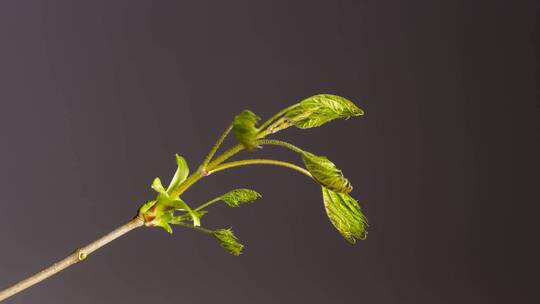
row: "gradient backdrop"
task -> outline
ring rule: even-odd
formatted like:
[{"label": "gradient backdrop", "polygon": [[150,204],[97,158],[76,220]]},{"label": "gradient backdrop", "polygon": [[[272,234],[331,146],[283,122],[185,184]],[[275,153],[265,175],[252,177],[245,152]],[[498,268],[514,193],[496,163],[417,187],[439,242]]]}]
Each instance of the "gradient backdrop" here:
[{"label": "gradient backdrop", "polygon": [[[5,302],[10,303],[491,303],[537,303],[530,290],[538,285],[538,273],[531,262],[538,236],[531,235],[537,216],[526,208],[539,203],[538,151],[538,105],[535,88],[535,4],[515,1],[0,1],[0,209],[0,286],[6,286],[52,262],[132,217],[139,205],[154,195],[149,186],[155,176],[169,177],[174,169],[176,151],[185,156],[194,169],[233,116],[247,107],[264,118],[308,96],[323,92],[347,96],[368,112],[365,117],[332,123],[317,129],[284,131],[281,136],[311,151],[331,157],[356,186],[352,194],[359,199],[371,223],[368,240],[352,246],[345,242],[329,223],[323,210],[319,187],[301,175],[279,168],[253,167],[217,174],[195,186],[183,197],[191,203],[202,202],[237,186],[254,188],[265,196],[254,205],[234,210],[219,206],[204,221],[211,227],[233,227],[247,246],[241,258],[228,255],[210,237],[178,227],[172,236],[159,229],[140,229],[104,248],[84,262]],[[286,160],[299,161],[293,154],[269,146],[255,156],[276,155]]]}]

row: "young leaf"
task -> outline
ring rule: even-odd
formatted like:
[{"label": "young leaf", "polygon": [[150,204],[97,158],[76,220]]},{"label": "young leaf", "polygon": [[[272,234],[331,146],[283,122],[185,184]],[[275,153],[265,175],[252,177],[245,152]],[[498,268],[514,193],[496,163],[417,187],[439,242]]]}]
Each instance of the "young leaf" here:
[{"label": "young leaf", "polygon": [[185,211],[189,213],[193,221],[193,226],[200,226],[200,218],[197,213],[192,210],[186,203],[179,198],[171,198],[164,188],[159,178],[155,178],[153,182],[151,187],[158,193],[155,203],[152,207],[155,205],[152,216],[145,213],[144,211],[143,216],[146,218],[150,217],[158,219],[164,214],[168,212],[176,210],[180,210]]},{"label": "young leaf", "polygon": [[174,233],[169,223],[169,222],[173,217],[173,213],[171,212],[167,212],[161,215],[162,216],[157,217],[151,222],[152,226],[159,227],[163,228],[166,231],[170,234]]},{"label": "young leaf", "polygon": [[177,169],[167,189],[167,192],[175,188],[179,185],[186,179],[189,174],[189,168],[187,163],[185,159],[181,156],[177,154],[176,155]]},{"label": "young leaf", "polygon": [[322,188],[323,199],[326,212],[333,225],[347,241],[353,244],[355,243],[357,239],[363,240],[366,239],[367,235],[366,227],[368,226],[366,218],[362,212],[361,208],[357,201],[348,194],[335,192],[323,187]]},{"label": "young leaf", "polygon": [[221,196],[221,198],[228,206],[233,207],[239,207],[241,204],[250,203],[261,197],[259,193],[253,190],[241,188],[242,189],[236,189],[229,192]]},{"label": "young leaf", "polygon": [[240,243],[238,241],[231,228],[226,229],[220,229],[213,231],[213,235],[218,241],[221,247],[233,255],[237,256],[241,254],[244,246]]},{"label": "young leaf", "polygon": [[245,110],[236,116],[233,121],[233,127],[234,133],[240,143],[250,150],[256,147],[257,134],[259,130],[256,126],[260,118],[255,114],[249,110]]},{"label": "young leaf", "polygon": [[341,170],[336,167],[334,163],[324,156],[317,156],[308,152],[303,152],[302,157],[303,161],[308,171],[311,173],[315,180],[323,186],[331,190],[344,193],[348,193],[352,191],[352,186],[348,180],[344,176]]},{"label": "young leaf", "polygon": [[189,212],[191,209],[185,202],[180,199],[171,199],[170,197],[166,196],[161,196],[157,198],[156,211],[160,212],[164,213],[165,212],[179,210]]},{"label": "young leaf", "polygon": [[156,177],[153,181],[151,187],[153,189],[160,194],[166,194],[166,191],[162,184],[162,183],[159,177]]},{"label": "young leaf", "polygon": [[193,222],[194,227],[195,226],[199,226],[201,225],[200,218],[200,214],[191,209],[185,202],[179,199],[175,199],[168,202],[164,201],[163,205],[166,206],[170,206],[172,210],[179,210],[186,211],[190,216]]},{"label": "young leaf", "polygon": [[170,234],[174,233],[173,232],[173,230],[169,223],[165,222],[162,222],[158,225],[157,226],[162,228],[167,232]]},{"label": "young leaf", "polygon": [[347,119],[354,116],[359,116],[364,114],[364,112],[348,99],[339,96],[327,94],[320,94],[307,98],[291,109],[284,114],[284,118],[297,127],[303,129],[317,127],[335,119],[340,118]]}]

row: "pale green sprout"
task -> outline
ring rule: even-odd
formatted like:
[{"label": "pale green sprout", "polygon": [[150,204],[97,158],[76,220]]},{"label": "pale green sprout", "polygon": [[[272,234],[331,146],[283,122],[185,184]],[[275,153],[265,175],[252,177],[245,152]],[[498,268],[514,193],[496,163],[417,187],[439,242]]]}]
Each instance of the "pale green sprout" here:
[{"label": "pale green sprout", "polygon": [[[336,95],[320,94],[308,98],[279,112],[260,125],[260,117],[247,109],[236,116],[219,138],[199,167],[191,175],[186,159],[176,154],[176,170],[169,184],[165,188],[160,178],[155,178],[150,187],[157,193],[155,198],[141,205],[135,218],[92,242],[77,249],[67,257],[3,290],[0,290],[0,301],[26,289],[74,264],[84,260],[96,250],[134,229],[142,226],[162,228],[169,233],[173,233],[172,224],[192,229],[210,235],[215,238],[221,247],[234,256],[241,255],[244,247],[230,228],[224,229],[210,229],[203,226],[202,219],[209,212],[208,207],[222,201],[226,206],[234,208],[250,204],[262,196],[254,190],[242,188],[232,190],[194,208],[181,198],[182,194],[201,179],[217,172],[241,166],[256,165],[274,165],[294,170],[312,179],[322,187],[322,191],[324,208],[332,224],[345,239],[352,244],[367,237],[367,221],[357,200],[351,197],[352,185],[337,166],[327,158],[306,151],[290,143],[267,137],[292,126],[302,129],[317,127],[336,119],[346,119],[365,114],[362,110],[347,99]],[[292,150],[301,157],[304,167],[286,161],[258,158],[227,161],[243,150],[253,151],[264,145],[276,145]],[[239,143],[216,157],[215,154],[232,130]]]},{"label": "pale green sprout", "polygon": [[[357,200],[351,197],[352,185],[339,168],[325,156],[318,156],[286,142],[274,139],[266,139],[266,137],[292,126],[302,129],[317,127],[336,119],[346,119],[364,114],[363,110],[347,99],[336,95],[323,94],[310,97],[279,112],[258,127],[260,117],[248,109],[235,116],[231,125],[225,131],[197,171],[190,175],[187,161],[177,154],[177,170],[166,190],[158,177],[154,181],[151,186],[158,194],[155,200],[142,205],[138,214],[144,221],[146,226],[160,227],[172,234],[171,225],[179,225],[212,235],[225,250],[234,255],[239,255],[244,247],[234,234],[231,228],[214,230],[202,227],[201,217],[209,212],[207,208],[222,200],[227,206],[235,208],[253,202],[261,196],[257,191],[243,188],[232,190],[192,209],[188,204],[181,199],[180,195],[201,178],[222,170],[240,166],[262,164],[282,166],[295,170],[313,179],[322,187],[323,203],[329,219],[341,235],[350,243],[365,239],[367,235],[367,221]],[[269,159],[249,159],[226,162],[229,158],[245,149],[251,151],[263,145],[275,145],[287,148],[299,154],[305,167],[282,161]],[[240,143],[214,158],[215,154],[231,130]]]}]

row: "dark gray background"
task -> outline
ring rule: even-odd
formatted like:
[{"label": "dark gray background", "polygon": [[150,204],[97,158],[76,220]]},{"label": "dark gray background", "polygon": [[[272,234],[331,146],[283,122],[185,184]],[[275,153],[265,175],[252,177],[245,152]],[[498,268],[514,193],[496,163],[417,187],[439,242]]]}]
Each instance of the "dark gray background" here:
[{"label": "dark gray background", "polygon": [[[533,233],[538,215],[527,208],[539,203],[538,184],[538,109],[535,87],[535,4],[517,1],[0,1],[0,185],[2,217],[0,224],[0,286],[7,286],[131,218],[140,204],[154,195],[149,186],[155,175],[167,179],[174,171],[174,152],[184,155],[194,169],[233,116],[246,107],[265,117],[308,96],[323,92],[345,95],[367,111],[367,116],[304,131],[289,130],[279,135],[336,162],[355,185],[354,196],[360,200],[371,224],[368,240],[350,247],[328,223],[317,186],[304,177],[280,168],[252,167],[215,175],[192,188],[183,198],[196,204],[237,186],[255,188],[265,196],[253,206],[233,210],[218,206],[204,221],[211,227],[233,227],[248,247],[241,257],[228,256],[210,237],[180,228],[171,236],[158,229],[141,229],[109,245],[84,262],[7,301],[11,303],[514,303],[535,302],[531,290],[538,283],[538,274],[531,262],[538,236]],[[295,155],[267,147],[256,156],[274,155],[297,162]]]}]

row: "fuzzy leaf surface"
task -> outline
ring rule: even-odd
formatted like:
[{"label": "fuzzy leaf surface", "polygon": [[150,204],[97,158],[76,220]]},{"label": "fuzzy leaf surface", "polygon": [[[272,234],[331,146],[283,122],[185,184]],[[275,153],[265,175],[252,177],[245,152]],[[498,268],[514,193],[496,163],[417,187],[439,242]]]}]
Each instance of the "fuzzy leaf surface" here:
[{"label": "fuzzy leaf surface", "polygon": [[221,198],[228,206],[233,207],[238,207],[243,204],[250,203],[261,197],[259,193],[255,191],[250,189],[240,188],[241,189],[236,189],[229,192],[221,196]]},{"label": "fuzzy leaf surface", "polygon": [[341,170],[325,156],[318,156],[308,152],[305,152],[301,155],[307,170],[311,173],[315,180],[324,187],[334,191],[348,193],[352,191],[352,186],[347,178],[345,178]]},{"label": "fuzzy leaf surface", "polygon": [[304,100],[287,112],[284,116],[290,123],[301,129],[306,129],[320,126],[335,119],[347,119],[354,116],[359,116],[364,114],[364,112],[348,99],[339,96],[328,94],[320,94],[308,98]]},{"label": "fuzzy leaf surface", "polygon": [[229,252],[231,254],[237,256],[241,254],[244,246],[239,242],[237,238],[234,234],[232,228],[226,229],[220,229],[213,231],[213,235],[217,240],[222,248]]},{"label": "fuzzy leaf surface", "polygon": [[234,133],[239,142],[244,145],[247,149],[251,150],[257,146],[256,142],[258,133],[257,125],[260,119],[261,118],[249,110],[245,110],[236,116],[233,121],[233,127]]},{"label": "fuzzy leaf surface", "polygon": [[323,187],[322,190],[324,204],[327,215],[334,226],[347,241],[353,244],[355,243],[357,239],[363,240],[367,238],[367,233],[366,229],[368,225],[366,217],[364,215],[358,202],[347,193],[341,193],[330,190]]}]

